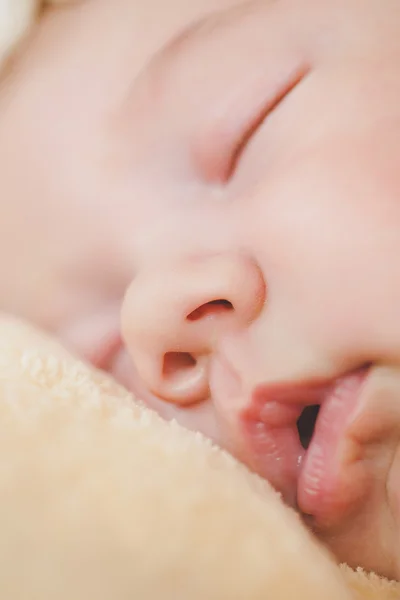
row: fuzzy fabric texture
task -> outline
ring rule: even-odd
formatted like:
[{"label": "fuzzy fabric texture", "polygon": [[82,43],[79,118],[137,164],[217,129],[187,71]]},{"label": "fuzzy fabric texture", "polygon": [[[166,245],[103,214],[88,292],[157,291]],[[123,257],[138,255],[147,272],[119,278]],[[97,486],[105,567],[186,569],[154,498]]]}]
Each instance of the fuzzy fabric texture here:
[{"label": "fuzzy fabric texture", "polygon": [[108,377],[79,362],[50,338],[12,319],[2,318],[0,322],[0,536],[0,597],[16,600],[88,600],[142,599],[147,600],[264,600],[274,599],[319,600],[386,600],[400,598],[400,585],[334,565],[332,558],[313,540],[293,511],[287,509],[270,486],[202,437],[161,420]]}]

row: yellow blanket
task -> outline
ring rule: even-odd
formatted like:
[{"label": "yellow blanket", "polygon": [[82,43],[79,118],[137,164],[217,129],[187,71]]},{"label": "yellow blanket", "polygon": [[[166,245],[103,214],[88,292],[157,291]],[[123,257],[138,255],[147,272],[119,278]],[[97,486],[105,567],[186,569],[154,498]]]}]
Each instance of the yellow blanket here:
[{"label": "yellow blanket", "polygon": [[267,600],[271,599],[344,600],[348,598],[400,599],[400,585],[337,567],[330,556],[310,536],[294,513],[285,507],[276,493],[263,481],[197,435],[162,421],[107,377],[84,366],[45,335],[8,318],[0,319],[0,598],[15,600],[91,600]]}]

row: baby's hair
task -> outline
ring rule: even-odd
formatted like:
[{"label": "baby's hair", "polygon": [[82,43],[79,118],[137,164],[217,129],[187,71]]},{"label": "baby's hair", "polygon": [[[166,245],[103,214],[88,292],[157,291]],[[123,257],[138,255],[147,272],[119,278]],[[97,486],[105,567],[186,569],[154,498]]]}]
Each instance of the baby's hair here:
[{"label": "baby's hair", "polygon": [[55,5],[73,3],[78,0],[0,0],[0,69],[4,64],[21,41],[27,34],[46,5]]}]

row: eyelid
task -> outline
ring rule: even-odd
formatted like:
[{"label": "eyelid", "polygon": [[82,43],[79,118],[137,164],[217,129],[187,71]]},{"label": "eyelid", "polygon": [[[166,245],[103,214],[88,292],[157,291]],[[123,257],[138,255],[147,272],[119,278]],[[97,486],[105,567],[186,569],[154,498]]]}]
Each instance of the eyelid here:
[{"label": "eyelid", "polygon": [[281,87],[277,94],[260,110],[253,113],[247,122],[242,132],[231,149],[231,152],[227,161],[223,179],[227,181],[231,178],[235,171],[242,155],[246,147],[260,127],[268,117],[294,89],[304,78],[309,70],[304,68],[296,74],[296,76],[288,80],[285,85]]},{"label": "eyelid", "polygon": [[218,109],[213,111],[207,123],[202,122],[202,129],[198,134],[196,145],[194,150],[196,163],[200,169],[203,177],[210,183],[227,183],[232,176],[243,152],[248,143],[264,121],[281,102],[285,99],[310,71],[310,66],[304,61],[298,59],[285,61],[287,69],[275,67],[274,73],[266,73],[264,69],[245,80],[240,89],[231,93],[227,92],[223,101],[219,104]]}]

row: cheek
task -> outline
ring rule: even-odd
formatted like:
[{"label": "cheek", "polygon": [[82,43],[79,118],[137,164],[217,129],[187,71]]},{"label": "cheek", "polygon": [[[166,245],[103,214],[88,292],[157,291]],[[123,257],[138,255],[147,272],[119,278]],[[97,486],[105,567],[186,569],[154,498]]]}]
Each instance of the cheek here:
[{"label": "cheek", "polygon": [[329,342],[333,347],[350,349],[354,346],[356,352],[363,348],[368,352],[400,356],[400,271],[397,258],[400,254],[400,212],[392,197],[393,193],[371,177],[366,177],[367,170],[359,172],[359,167],[351,169],[351,161],[332,162],[335,157],[330,157],[322,164],[316,159],[311,163],[302,162],[300,171],[282,173],[269,189],[265,188],[256,194],[249,209],[251,221],[248,225],[251,242],[257,253],[268,281],[270,303],[282,311],[322,347]]}]

